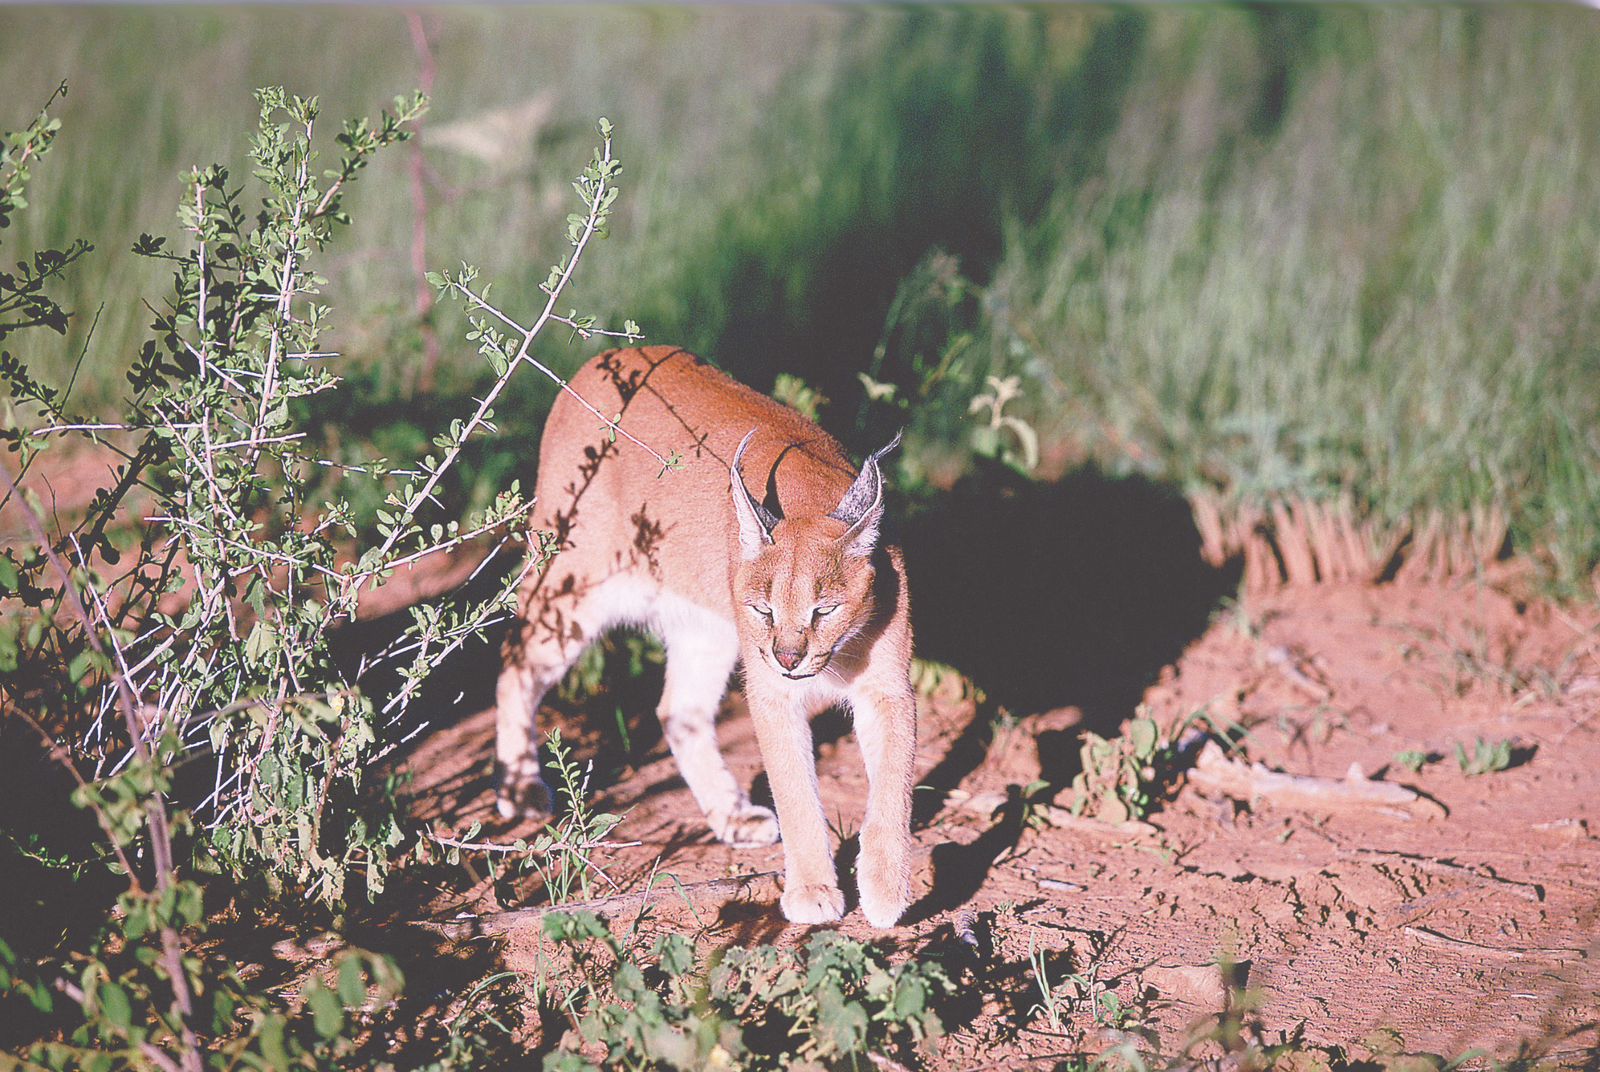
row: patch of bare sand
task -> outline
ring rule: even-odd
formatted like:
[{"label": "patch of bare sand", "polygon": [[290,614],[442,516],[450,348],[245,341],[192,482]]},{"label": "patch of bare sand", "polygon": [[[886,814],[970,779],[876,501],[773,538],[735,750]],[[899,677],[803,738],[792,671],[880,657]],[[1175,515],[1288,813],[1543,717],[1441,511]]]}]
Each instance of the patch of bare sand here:
[{"label": "patch of bare sand", "polygon": [[[1037,776],[1064,787],[1076,771],[1076,709],[1002,718],[949,687],[923,706],[920,741],[918,900],[905,926],[883,936],[852,912],[839,928],[854,936],[887,941],[905,955],[948,957],[967,997],[951,1016],[939,1063],[951,1068],[1050,1058],[1135,1031],[1172,1050],[1225,1000],[1217,959],[1238,961],[1237,978],[1259,995],[1266,1037],[1299,1028],[1308,1042],[1349,1046],[1391,1027],[1408,1051],[1455,1055],[1475,1046],[1506,1059],[1528,1043],[1575,1065],[1595,1052],[1600,857],[1594,771],[1600,766],[1600,653],[1593,615],[1516,601],[1479,585],[1285,588],[1222,614],[1144,694],[1151,715],[1170,726],[1198,711],[1243,728],[1247,757],[1288,773],[1343,778],[1354,763],[1367,776],[1412,787],[1443,807],[1420,812],[1372,808],[1321,811],[1230,799],[1177,778],[1142,830],[1077,822],[1031,827],[1018,793]],[[743,872],[782,871],[780,848],[736,852],[711,839],[655,728],[647,682],[626,701],[633,759],[620,756],[611,695],[596,696],[585,713],[558,704],[546,714],[594,765],[601,807],[627,815],[618,836],[639,844],[613,852],[605,867],[618,890],[664,889]],[[417,814],[453,831],[479,819],[499,839],[532,832],[494,824],[490,780],[492,709],[436,731],[408,756]],[[807,930],[782,921],[770,880],[725,903],[672,895],[652,899],[641,928],[692,932],[713,943],[798,942]],[[817,722],[819,770],[826,805],[841,837],[841,872],[849,872],[867,781],[846,719],[830,714]],[[1061,1032],[1031,1009],[1039,998],[1028,955],[1042,949],[1053,982],[1077,974],[1090,991],[1110,989],[1125,1012],[1116,1026],[1065,991]],[[432,898],[435,919],[539,900],[531,882],[512,889],[465,882]],[[747,716],[735,695],[719,730],[736,775],[762,795],[761,762]],[[1453,750],[1481,739],[1514,742],[1513,767],[1477,776],[1463,774]],[[521,933],[506,948],[512,965],[530,966],[538,939]],[[1415,773],[1395,758],[1405,751],[1432,757]]]}]

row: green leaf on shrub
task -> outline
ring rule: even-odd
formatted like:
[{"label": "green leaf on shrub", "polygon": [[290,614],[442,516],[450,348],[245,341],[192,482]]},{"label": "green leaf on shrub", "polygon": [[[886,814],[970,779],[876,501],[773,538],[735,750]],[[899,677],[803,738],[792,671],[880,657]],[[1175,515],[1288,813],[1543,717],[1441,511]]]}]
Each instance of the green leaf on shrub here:
[{"label": "green leaf on shrub", "polygon": [[1129,724],[1129,732],[1135,756],[1146,760],[1155,753],[1159,735],[1156,723],[1150,718],[1136,718]]},{"label": "green leaf on shrub", "polygon": [[127,1031],[131,1026],[131,1005],[127,993],[114,982],[104,981],[96,990],[96,997],[105,1020],[122,1031]]},{"label": "green leaf on shrub", "polygon": [[347,956],[339,968],[338,993],[340,1001],[348,1008],[356,1008],[362,1005],[366,998],[366,980],[358,959],[354,956]]},{"label": "green leaf on shrub", "polygon": [[341,1032],[344,1022],[344,1013],[336,995],[318,980],[314,979],[308,986],[306,995],[307,1005],[313,1013],[313,1025],[318,1034],[327,1039],[331,1039]]}]

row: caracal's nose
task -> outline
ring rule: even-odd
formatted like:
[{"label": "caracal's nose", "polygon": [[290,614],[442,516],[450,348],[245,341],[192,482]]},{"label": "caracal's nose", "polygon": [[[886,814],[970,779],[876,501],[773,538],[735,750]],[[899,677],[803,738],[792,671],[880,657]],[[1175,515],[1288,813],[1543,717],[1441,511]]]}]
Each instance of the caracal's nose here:
[{"label": "caracal's nose", "polygon": [[773,654],[778,663],[786,670],[794,670],[799,664],[806,654],[804,647],[797,650],[787,650],[774,646]]}]

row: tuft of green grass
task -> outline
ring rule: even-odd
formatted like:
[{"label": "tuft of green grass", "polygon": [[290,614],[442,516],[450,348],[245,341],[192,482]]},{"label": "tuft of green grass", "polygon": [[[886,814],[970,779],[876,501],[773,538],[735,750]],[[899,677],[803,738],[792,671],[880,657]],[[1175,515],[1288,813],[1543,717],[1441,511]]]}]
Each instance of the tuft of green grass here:
[{"label": "tuft of green grass", "polygon": [[1474,742],[1470,755],[1463,743],[1456,743],[1455,754],[1460,770],[1467,776],[1476,776],[1505,770],[1511,766],[1513,757],[1513,742],[1509,739],[1493,742],[1480,737]]},{"label": "tuft of green grass", "polygon": [[1555,581],[1578,587],[1600,559],[1600,349],[1595,342],[1600,321],[1600,87],[1588,73],[1600,28],[1584,11],[1553,9],[1349,9],[1309,5],[1289,10],[1182,9],[1152,13],[1102,165],[1082,182],[1062,182],[1039,218],[1016,220],[961,358],[976,372],[1023,375],[1041,434],[1080,456],[1249,504],[1354,494],[1363,511],[1389,520],[1464,517],[1494,506],[1508,516],[1513,547],[1540,556]]}]

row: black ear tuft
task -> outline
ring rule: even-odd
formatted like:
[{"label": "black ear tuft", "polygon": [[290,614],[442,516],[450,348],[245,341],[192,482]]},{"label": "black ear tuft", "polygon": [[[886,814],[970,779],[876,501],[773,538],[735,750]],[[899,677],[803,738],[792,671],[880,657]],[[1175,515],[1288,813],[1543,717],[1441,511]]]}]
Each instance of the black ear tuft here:
[{"label": "black ear tuft", "polygon": [[874,507],[881,503],[883,487],[880,460],[899,445],[903,436],[903,428],[883,447],[869,455],[863,464],[860,472],[838,505],[829,516],[852,527],[856,526]]}]

